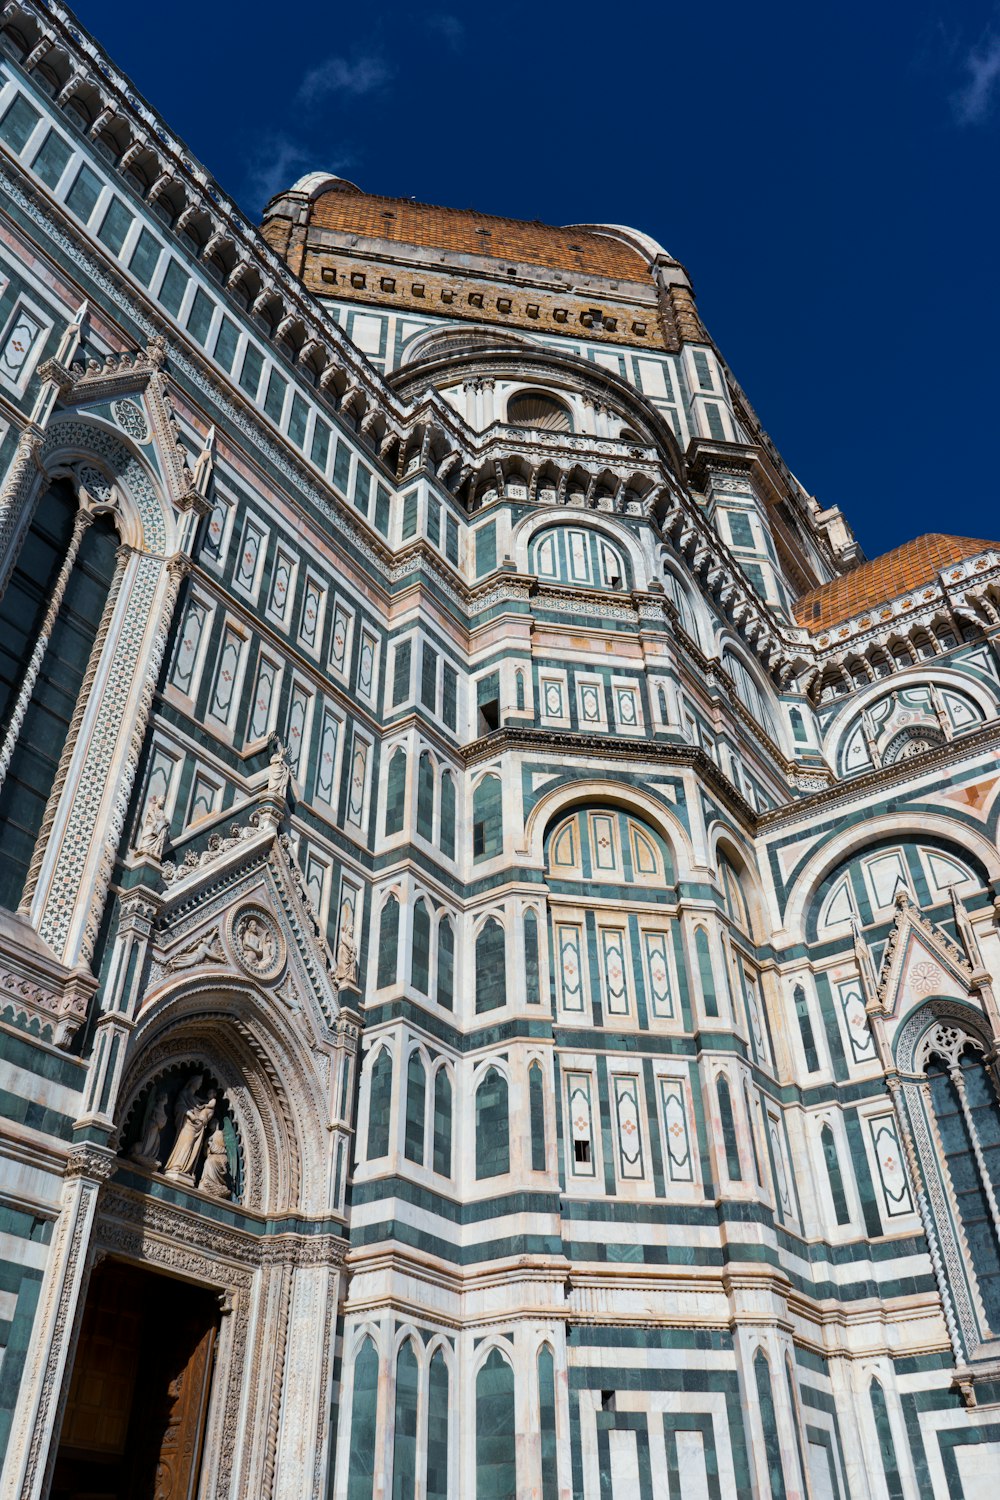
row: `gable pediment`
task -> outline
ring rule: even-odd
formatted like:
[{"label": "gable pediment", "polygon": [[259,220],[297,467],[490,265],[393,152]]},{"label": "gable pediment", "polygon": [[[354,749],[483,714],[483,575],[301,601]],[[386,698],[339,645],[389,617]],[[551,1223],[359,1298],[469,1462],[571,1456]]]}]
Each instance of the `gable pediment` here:
[{"label": "gable pediment", "polygon": [[150,996],[181,978],[249,981],[271,994],[287,1012],[308,1018],[316,1033],[331,1030],[341,1010],[340,991],[343,983],[306,891],[290,838],[269,819],[252,814],[244,824],[233,823],[227,835],[214,834],[200,852],[190,852],[179,866],[162,865],[165,888],[153,938]]},{"label": "gable pediment", "polygon": [[973,974],[970,964],[949,936],[922,916],[912,904],[904,891],[897,896],[895,921],[886,946],[877,987],[878,999],[889,1018],[897,1021],[931,997],[967,1000],[973,985]]}]

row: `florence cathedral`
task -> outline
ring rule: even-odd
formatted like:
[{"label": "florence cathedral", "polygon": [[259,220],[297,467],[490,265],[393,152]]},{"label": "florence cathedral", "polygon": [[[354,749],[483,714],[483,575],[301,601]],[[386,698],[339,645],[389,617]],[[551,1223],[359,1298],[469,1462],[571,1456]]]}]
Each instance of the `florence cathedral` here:
[{"label": "florence cathedral", "polygon": [[993,1500],[1000,1463],[1000,850],[1000,543],[927,534],[867,561],[838,506],[816,499],[787,468],[700,317],[688,271],[641,230],[600,223],[556,227],[389,197],[317,170],[272,197],[257,229],[58,0],[9,0],[0,16],[0,1497],[14,1500]]}]

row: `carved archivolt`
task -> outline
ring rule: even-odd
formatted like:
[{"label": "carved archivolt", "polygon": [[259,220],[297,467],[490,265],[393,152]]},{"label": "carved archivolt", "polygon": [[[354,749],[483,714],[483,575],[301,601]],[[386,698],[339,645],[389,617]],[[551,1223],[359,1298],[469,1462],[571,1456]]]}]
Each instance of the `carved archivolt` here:
[{"label": "carved archivolt", "polygon": [[233,978],[221,994],[218,979],[179,976],[179,987],[141,1011],[131,1042],[132,1053],[123,1081],[118,1114],[119,1135],[140,1094],[161,1071],[188,1061],[200,1062],[214,1074],[225,1093],[243,1151],[246,1175],[242,1202],[248,1207],[269,1212],[322,1209],[328,1150],[325,1127],[329,1112],[328,1092],[315,1057],[292,1032],[284,1015],[248,982]]}]

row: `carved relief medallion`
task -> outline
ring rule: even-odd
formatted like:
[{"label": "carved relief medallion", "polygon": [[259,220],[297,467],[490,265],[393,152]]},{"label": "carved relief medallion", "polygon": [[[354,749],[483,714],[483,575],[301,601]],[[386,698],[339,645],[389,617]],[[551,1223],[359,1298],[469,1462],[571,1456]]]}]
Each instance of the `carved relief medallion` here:
[{"label": "carved relief medallion", "polygon": [[284,966],[286,955],[284,941],[275,920],[262,906],[248,905],[239,909],[229,921],[229,945],[238,964],[251,976],[265,983],[276,979]]}]

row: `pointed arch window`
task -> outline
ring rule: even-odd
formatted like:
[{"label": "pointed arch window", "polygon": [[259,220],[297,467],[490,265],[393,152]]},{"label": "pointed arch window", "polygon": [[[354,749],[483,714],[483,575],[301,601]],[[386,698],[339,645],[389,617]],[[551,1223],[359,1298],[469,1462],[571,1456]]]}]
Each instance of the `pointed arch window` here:
[{"label": "pointed arch window", "polygon": [[476,1500],[514,1500],[517,1494],[514,1372],[510,1362],[494,1347],[480,1369],[476,1381]]},{"label": "pointed arch window", "polygon": [[505,957],[506,935],[503,927],[497,919],[490,917],[484,923],[477,936],[475,948],[476,984],[476,1013],[481,1013],[504,1006],[506,1002],[506,984]]},{"label": "pointed arch window", "polygon": [[374,1485],[376,1428],[378,1392],[379,1359],[374,1343],[370,1337],[365,1337],[355,1357],[351,1417],[351,1435],[349,1455],[348,1500],[372,1500]]},{"label": "pointed arch window", "polygon": [[388,1047],[382,1046],[371,1068],[369,1095],[369,1106],[366,1155],[369,1161],[388,1156],[390,1139],[393,1060]]},{"label": "pointed arch window", "polygon": [[989,1332],[1000,1338],[1000,1107],[981,1054],[970,1042],[958,1050],[953,1044],[947,1053],[932,1051],[925,1069],[930,1102],[957,1216],[962,1227]]},{"label": "pointed arch window", "polygon": [[411,984],[421,995],[428,995],[430,984],[431,920],[430,912],[427,902],[422,898],[415,904],[413,914],[411,965]]},{"label": "pointed arch window", "polygon": [[387,837],[401,832],[404,826],[407,758],[405,750],[398,745],[390,756],[386,778],[386,797],[384,830]]},{"label": "pointed arch window", "polygon": [[883,1389],[877,1378],[873,1378],[869,1390],[870,1402],[889,1500],[904,1500],[904,1492],[887,1405]]},{"label": "pointed arch window", "polygon": [[449,1401],[449,1373],[443,1351],[439,1346],[431,1358],[428,1385],[426,1500],[447,1500],[449,1493],[449,1436],[448,1423]]},{"label": "pointed arch window", "polygon": [[541,1456],[542,1500],[558,1500],[558,1480],[554,1358],[551,1345],[543,1344],[537,1354],[537,1371],[539,1399],[539,1424]]},{"label": "pointed arch window", "polygon": [[716,1089],[717,1102],[726,1158],[726,1167],[729,1180],[735,1182],[742,1181],[742,1171],[729,1085],[725,1077],[721,1075],[717,1078]]},{"label": "pointed arch window", "polygon": [[539,949],[538,942],[538,921],[534,909],[528,908],[524,911],[523,924],[524,967],[525,971],[525,992],[527,1002],[533,1004],[540,1003]]},{"label": "pointed arch window", "polygon": [[417,789],[417,812],[416,823],[417,833],[429,842],[433,841],[435,790],[435,773],[433,761],[427,750],[421,752],[418,762]]},{"label": "pointed arch window", "polygon": [[397,975],[398,940],[399,936],[399,902],[394,894],[390,894],[381,910],[379,926],[379,948],[377,964],[376,983],[379,988],[395,984]]},{"label": "pointed arch window", "polygon": [[22,899],[63,754],[71,741],[71,726],[84,694],[91,660],[114,583],[119,540],[110,519],[80,511],[67,484],[54,485],[40,501],[0,603],[0,837],[5,855],[0,865],[0,905],[14,910]]},{"label": "pointed arch window", "polygon": [[452,1010],[454,1005],[454,977],[455,947],[454,930],[450,917],[444,916],[439,920],[437,938],[437,1003],[448,1010]]},{"label": "pointed arch window", "polygon": [[450,859],[455,858],[456,840],[456,794],[454,776],[446,770],[441,777],[440,844],[441,854]]},{"label": "pointed arch window", "polygon": [[850,1222],[850,1212],[847,1201],[845,1186],[833,1130],[829,1124],[824,1124],[821,1131],[821,1143],[837,1225],[843,1225]]},{"label": "pointed arch window", "polygon": [[434,1085],[433,1118],[433,1171],[443,1177],[451,1177],[452,1165],[452,1087],[447,1068],[441,1065],[436,1073]]},{"label": "pointed arch window", "polygon": [[412,1339],[407,1339],[401,1346],[396,1360],[395,1411],[392,1451],[392,1500],[414,1500],[417,1468],[417,1420],[419,1367]]},{"label": "pointed arch window", "polygon": [[765,1443],[765,1460],[768,1466],[768,1477],[772,1500],[786,1500],[787,1492],[774,1404],[770,1367],[768,1360],[762,1349],[758,1348],[754,1360],[754,1371],[758,1400],[758,1404]]},{"label": "pointed arch window", "polygon": [[423,1165],[424,1157],[425,1113],[426,1103],[426,1071],[420,1055],[417,1051],[412,1051],[407,1067],[404,1142],[404,1154],[407,1159],[419,1165]]},{"label": "pointed arch window", "polygon": [[507,1080],[496,1068],[490,1067],[476,1091],[475,1108],[476,1146],[476,1179],[481,1180],[507,1173],[510,1169],[508,1090]]},{"label": "pointed arch window", "polygon": [[533,1062],[528,1069],[529,1083],[529,1110],[532,1171],[545,1171],[546,1165],[544,1080],[541,1065],[537,1062]]}]

